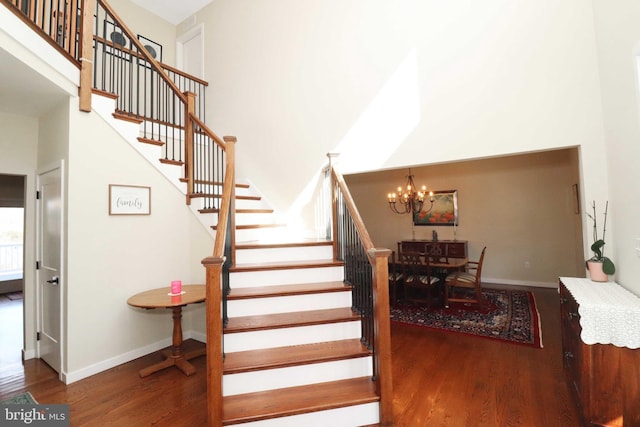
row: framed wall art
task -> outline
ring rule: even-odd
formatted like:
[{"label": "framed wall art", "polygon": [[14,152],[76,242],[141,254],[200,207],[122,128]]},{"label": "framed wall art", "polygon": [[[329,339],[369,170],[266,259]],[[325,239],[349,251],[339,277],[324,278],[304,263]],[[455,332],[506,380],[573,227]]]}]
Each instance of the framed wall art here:
[{"label": "framed wall art", "polygon": [[150,187],[125,185],[119,185],[109,184],[109,215],[150,215],[151,210],[150,201]]},{"label": "framed wall art", "polygon": [[451,226],[458,225],[458,197],[457,190],[449,190],[445,191],[433,191],[433,205],[431,206],[428,201],[425,201],[422,211],[418,213],[413,214],[414,225],[445,226]]},{"label": "framed wall art", "polygon": [[124,34],[121,28],[113,22],[108,21],[104,21],[104,25],[103,32],[104,36],[107,41],[104,46],[105,53],[118,57],[126,61],[131,61],[131,56],[129,52],[130,46],[130,41]]},{"label": "framed wall art", "polygon": [[[162,62],[162,45],[159,44],[143,36],[138,35],[138,39],[144,47],[149,55],[158,62]],[[139,59],[139,64],[149,67],[149,64],[143,59]]]}]

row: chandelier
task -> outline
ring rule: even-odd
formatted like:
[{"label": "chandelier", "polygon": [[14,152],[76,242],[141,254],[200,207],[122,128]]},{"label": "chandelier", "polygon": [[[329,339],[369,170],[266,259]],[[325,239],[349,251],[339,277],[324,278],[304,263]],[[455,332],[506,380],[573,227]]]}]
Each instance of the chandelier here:
[{"label": "chandelier", "polygon": [[[393,212],[399,214],[414,213],[418,213],[422,211],[427,194],[427,188],[423,185],[420,191],[418,191],[413,179],[414,175],[411,174],[411,169],[409,169],[409,173],[405,187],[398,187],[397,193],[388,193],[388,202],[390,207]],[[434,200],[432,190],[428,194],[430,204],[426,212],[430,212],[433,207]]]}]

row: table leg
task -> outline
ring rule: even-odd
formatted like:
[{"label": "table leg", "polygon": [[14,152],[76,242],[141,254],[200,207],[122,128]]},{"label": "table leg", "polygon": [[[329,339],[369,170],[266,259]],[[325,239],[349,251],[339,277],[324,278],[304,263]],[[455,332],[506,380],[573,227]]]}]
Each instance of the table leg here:
[{"label": "table leg", "polygon": [[184,353],[182,347],[183,342],[181,321],[182,315],[182,306],[173,307],[173,327],[172,346],[170,350],[165,350],[161,352],[165,360],[162,361],[143,369],[139,373],[140,377],[145,377],[153,373],[171,366],[175,366],[182,371],[185,375],[189,376],[195,373],[195,368],[188,360],[205,354],[206,348],[195,349]]}]

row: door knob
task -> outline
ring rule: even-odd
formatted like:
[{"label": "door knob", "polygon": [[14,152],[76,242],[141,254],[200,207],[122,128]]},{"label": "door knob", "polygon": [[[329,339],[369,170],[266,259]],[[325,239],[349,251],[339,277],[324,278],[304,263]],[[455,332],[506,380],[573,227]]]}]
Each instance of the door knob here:
[{"label": "door knob", "polygon": [[55,284],[57,285],[59,282],[59,277],[57,276],[55,276],[50,280],[45,281],[48,283]]}]

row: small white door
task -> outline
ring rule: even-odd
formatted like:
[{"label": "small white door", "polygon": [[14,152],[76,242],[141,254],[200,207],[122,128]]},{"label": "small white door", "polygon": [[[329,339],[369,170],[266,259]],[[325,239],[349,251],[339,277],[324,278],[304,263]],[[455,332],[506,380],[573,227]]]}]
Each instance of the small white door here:
[{"label": "small white door", "polygon": [[187,73],[202,79],[204,78],[204,65],[203,32],[203,25],[201,24],[181,35],[177,40],[178,62],[178,68]]},{"label": "small white door", "polygon": [[62,171],[60,166],[38,175],[38,263],[39,267],[37,271],[39,308],[38,313],[38,329],[39,333],[38,350],[39,357],[59,373],[61,373],[62,351],[62,292],[61,269],[63,205],[62,200]]}]

